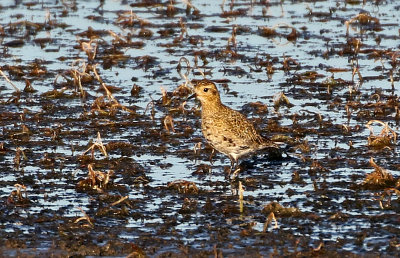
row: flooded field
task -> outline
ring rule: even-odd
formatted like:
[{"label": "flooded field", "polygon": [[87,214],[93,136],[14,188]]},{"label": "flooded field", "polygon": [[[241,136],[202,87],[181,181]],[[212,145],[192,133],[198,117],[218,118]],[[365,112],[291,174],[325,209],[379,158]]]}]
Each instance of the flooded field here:
[{"label": "flooded field", "polygon": [[[0,4],[0,170],[1,182],[0,231],[0,256],[128,256],[132,257],[177,256],[215,257],[232,256],[350,256],[377,255],[398,256],[400,249],[400,160],[397,141],[400,117],[399,91],[400,65],[400,2],[393,0],[279,1],[230,1],[88,0],[84,1],[64,0],[3,0]],[[273,161],[263,154],[242,160],[240,174],[233,180],[226,178],[230,163],[229,158],[218,153],[210,160],[212,149],[202,137],[199,102],[191,98],[191,80],[204,78],[215,80],[224,103],[244,113],[256,126],[262,135],[285,143],[288,156]]]}]

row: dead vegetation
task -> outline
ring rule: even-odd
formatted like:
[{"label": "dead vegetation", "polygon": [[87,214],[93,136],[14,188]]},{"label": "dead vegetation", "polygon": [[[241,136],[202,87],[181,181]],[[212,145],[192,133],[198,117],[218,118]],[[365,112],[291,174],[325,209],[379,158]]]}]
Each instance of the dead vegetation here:
[{"label": "dead vegetation", "polygon": [[[379,150],[385,149],[394,150],[392,149],[397,143],[397,133],[392,129],[388,126],[388,124],[378,120],[370,120],[366,125],[366,126],[370,131],[370,135],[368,138],[368,146],[375,149],[381,149]],[[375,134],[374,131],[372,124],[373,124],[376,123],[382,126],[381,132],[379,134]]]},{"label": "dead vegetation", "polygon": [[16,189],[11,192],[7,199],[6,204],[9,205],[24,207],[29,206],[31,203],[30,199],[28,197],[27,192],[27,188],[25,185],[19,184],[15,184],[14,186]]},{"label": "dead vegetation", "polygon": [[392,186],[394,185],[396,181],[393,177],[391,173],[376,164],[372,156],[369,162],[370,164],[374,169],[374,171],[366,175],[366,177],[363,183],[365,187],[366,186],[375,189],[379,189],[387,187]]},{"label": "dead vegetation", "polygon": [[110,177],[114,175],[114,172],[110,170],[111,171],[104,172],[98,171],[93,169],[93,165],[89,163],[88,168],[88,175],[86,179],[82,180],[77,183],[76,188],[79,190],[84,191],[88,189],[96,190],[101,192],[102,190],[106,189],[110,181]]},{"label": "dead vegetation", "polygon": [[167,185],[167,187],[176,191],[180,193],[187,194],[198,194],[199,192],[199,190],[195,183],[185,180],[175,180],[177,181],[169,182]]}]

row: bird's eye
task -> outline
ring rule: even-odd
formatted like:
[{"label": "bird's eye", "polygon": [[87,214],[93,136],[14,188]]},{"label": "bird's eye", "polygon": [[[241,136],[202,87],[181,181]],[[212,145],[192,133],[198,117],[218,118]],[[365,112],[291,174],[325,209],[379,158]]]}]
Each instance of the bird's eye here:
[{"label": "bird's eye", "polygon": [[208,92],[208,88],[204,88],[203,92],[204,90],[204,92]]}]

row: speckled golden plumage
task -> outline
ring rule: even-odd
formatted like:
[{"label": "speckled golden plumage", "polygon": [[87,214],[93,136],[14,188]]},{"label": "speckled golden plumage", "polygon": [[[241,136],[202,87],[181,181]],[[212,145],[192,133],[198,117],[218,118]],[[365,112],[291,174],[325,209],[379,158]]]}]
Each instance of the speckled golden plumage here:
[{"label": "speckled golden plumage", "polygon": [[253,125],[243,114],[226,106],[221,102],[219,93],[215,84],[209,80],[196,81],[194,90],[196,98],[201,101],[202,109],[201,115],[202,123],[202,131],[204,136],[211,146],[218,151],[227,155],[231,161],[231,168],[233,169],[239,158],[252,154],[259,150],[267,148],[278,148],[278,146],[271,141],[264,138],[258,134]]}]

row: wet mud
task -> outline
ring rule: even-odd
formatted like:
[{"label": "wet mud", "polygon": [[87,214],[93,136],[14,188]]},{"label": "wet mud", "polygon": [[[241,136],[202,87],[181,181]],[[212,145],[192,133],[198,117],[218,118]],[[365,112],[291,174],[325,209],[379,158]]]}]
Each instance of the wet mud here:
[{"label": "wet mud", "polygon": [[[400,61],[399,46],[399,3],[395,1],[175,1],[6,1],[0,3],[0,179],[1,256],[39,257],[98,256],[160,257],[287,256],[398,256],[400,247],[400,193],[398,139],[400,113],[399,96]],[[247,115],[263,135],[285,144],[285,155],[277,160],[263,153],[243,160],[240,166],[242,170],[234,180],[226,179],[231,161],[219,153],[210,160],[212,150],[200,132],[200,104],[191,98],[190,80],[204,78],[215,80],[223,102]]]}]

